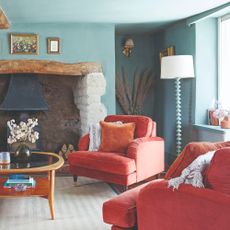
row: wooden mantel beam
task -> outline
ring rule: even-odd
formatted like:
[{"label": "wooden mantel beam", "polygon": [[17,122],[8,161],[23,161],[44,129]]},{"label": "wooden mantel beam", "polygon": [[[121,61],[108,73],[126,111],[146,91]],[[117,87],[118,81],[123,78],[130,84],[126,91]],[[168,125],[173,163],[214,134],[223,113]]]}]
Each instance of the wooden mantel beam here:
[{"label": "wooden mantel beam", "polygon": [[10,27],[10,23],[5,14],[3,10],[0,8],[0,29],[8,29]]},{"label": "wooden mantel beam", "polygon": [[66,63],[54,61],[44,60],[0,60],[0,74],[4,74],[25,73],[29,73],[44,74],[51,75],[72,76],[84,76],[89,73],[98,72],[102,72],[102,65],[94,62],[71,63]]}]

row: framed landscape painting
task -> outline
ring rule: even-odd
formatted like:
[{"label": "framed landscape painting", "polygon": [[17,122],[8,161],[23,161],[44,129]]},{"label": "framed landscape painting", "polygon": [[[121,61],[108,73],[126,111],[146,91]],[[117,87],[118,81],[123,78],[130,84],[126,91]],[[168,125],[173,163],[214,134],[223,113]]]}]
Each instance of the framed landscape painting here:
[{"label": "framed landscape painting", "polygon": [[21,34],[11,33],[10,36],[10,50],[11,54],[34,54],[34,55],[38,54],[38,48],[39,50],[38,43],[38,35],[36,34]]}]

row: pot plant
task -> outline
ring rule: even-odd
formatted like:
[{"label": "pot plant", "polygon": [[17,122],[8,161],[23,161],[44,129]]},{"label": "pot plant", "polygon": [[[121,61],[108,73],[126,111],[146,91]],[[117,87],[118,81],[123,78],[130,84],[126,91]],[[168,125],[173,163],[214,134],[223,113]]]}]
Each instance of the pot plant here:
[{"label": "pot plant", "polygon": [[219,122],[219,124],[221,127],[222,128],[226,129],[230,129],[230,110],[219,108],[221,109],[216,109],[213,114],[214,116],[214,117],[218,118]]},{"label": "pot plant", "polygon": [[34,127],[38,125],[38,119],[34,118],[29,118],[28,117],[27,122],[22,121],[17,125],[14,119],[11,120],[7,122],[7,126],[8,126],[10,131],[10,135],[8,137],[7,142],[8,144],[12,144],[18,142],[19,144],[14,154],[15,160],[20,163],[29,162],[30,160],[31,155],[31,151],[28,145],[27,146],[27,142],[35,143],[39,138],[39,134],[38,132],[34,130]]}]

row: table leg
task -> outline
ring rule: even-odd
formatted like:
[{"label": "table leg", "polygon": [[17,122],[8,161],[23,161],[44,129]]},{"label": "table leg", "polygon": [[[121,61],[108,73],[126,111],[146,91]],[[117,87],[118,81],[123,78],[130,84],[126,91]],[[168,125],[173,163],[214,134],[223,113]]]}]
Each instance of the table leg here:
[{"label": "table leg", "polygon": [[49,193],[48,198],[50,210],[51,215],[51,219],[54,219],[54,214],[55,216],[54,211],[54,191],[55,175],[55,170],[51,170],[50,172],[49,170],[48,180],[49,178]]}]

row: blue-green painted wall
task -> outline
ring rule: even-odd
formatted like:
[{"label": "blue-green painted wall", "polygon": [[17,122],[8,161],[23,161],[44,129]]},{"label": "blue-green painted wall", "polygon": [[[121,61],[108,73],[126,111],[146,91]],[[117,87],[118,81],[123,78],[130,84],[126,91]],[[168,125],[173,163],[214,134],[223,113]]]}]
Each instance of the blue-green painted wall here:
[{"label": "blue-green painted wall", "polygon": [[[102,64],[104,73],[107,83],[106,94],[103,96],[102,101],[107,108],[109,114],[115,114],[115,44],[114,25],[98,24],[73,24],[75,23],[51,24],[44,23],[42,24],[12,24],[9,30],[0,30],[0,59],[41,59],[54,60],[66,62],[97,62]],[[13,55],[9,53],[10,48],[9,45],[9,32],[20,33],[37,33],[39,36],[39,55]],[[47,54],[47,37],[59,37],[61,40],[61,54],[55,55]]]},{"label": "blue-green painted wall", "polygon": [[[174,80],[160,80],[160,75],[157,81],[160,81],[161,88],[157,91],[157,95],[155,96],[159,101],[155,107],[155,111],[158,111],[162,114],[158,116],[157,122],[160,126],[160,130],[161,136],[163,136],[165,140],[165,144],[166,158],[169,162],[175,158],[175,124],[176,116],[175,103],[175,99]],[[176,54],[182,54],[195,55],[195,26],[187,27],[185,21],[182,21],[169,27],[163,32],[160,33],[161,39],[159,37],[158,42],[160,43],[158,47],[159,50],[164,49],[170,46],[174,45],[176,50]],[[182,116],[183,138],[183,145],[189,141],[191,134],[191,126],[194,120],[194,112],[193,112],[195,93],[194,89],[195,79],[181,79],[182,101]]]},{"label": "blue-green painted wall", "polygon": [[[115,30],[113,25],[85,24],[13,24],[9,30],[0,30],[0,59],[39,59],[56,60],[66,62],[96,61],[102,64],[107,83],[106,95],[102,99],[106,106],[109,114],[114,114],[117,108],[117,113],[121,112],[119,107],[115,102],[115,71],[120,72],[122,65],[126,68],[130,76],[131,83],[133,74],[136,69],[141,70],[147,68],[152,68],[156,74],[156,83],[153,89],[148,96],[144,106],[144,114],[150,116],[157,122],[158,130],[158,135],[164,137],[165,141],[166,156],[169,160],[175,158],[175,109],[174,80],[160,80],[160,74],[159,51],[174,44],[176,48],[176,54],[190,54],[194,56],[196,77],[195,79],[188,79],[182,80],[182,107],[183,139],[183,145],[192,140],[192,129],[191,125],[196,122],[202,123],[206,123],[206,110],[217,95],[216,85],[217,65],[217,39],[216,35],[217,27],[216,19],[206,19],[190,27],[186,25],[185,21],[182,21],[154,34],[137,34],[125,35],[117,34],[115,37]],[[37,33],[39,37],[40,50],[38,55],[11,55],[9,52],[9,32],[22,33]],[[61,40],[61,55],[51,55],[47,54],[47,37],[59,37]],[[122,45],[125,38],[132,37],[135,44],[132,55],[128,58],[122,54]],[[204,90],[204,86],[208,86],[208,90]]]},{"label": "blue-green painted wall", "polygon": [[[159,50],[174,45],[176,49],[176,55],[184,54],[193,55],[194,59],[195,75],[194,79],[181,79],[182,89],[182,128],[183,146],[191,141],[197,140],[197,136],[194,136],[193,125],[195,123],[207,124],[207,110],[211,105],[212,101],[217,98],[217,27],[217,19],[213,18],[208,18],[197,23],[191,26],[186,25],[186,21],[182,21],[169,27],[162,32],[158,33],[159,39],[157,45]],[[156,95],[155,98],[161,98],[160,102],[156,103],[154,109],[157,113],[159,110],[162,115],[157,117],[158,127],[160,127],[160,135],[165,138],[165,142],[166,158],[169,163],[175,159],[175,126],[176,114],[175,107],[174,80],[162,80],[158,79],[161,83]]]},{"label": "blue-green painted wall", "polygon": [[196,81],[196,95],[195,118],[195,122],[198,124],[207,124],[207,109],[211,107],[214,100],[217,99],[217,76],[218,68],[217,70],[218,56],[218,40],[217,42],[218,36],[218,23],[217,19],[213,18],[208,18],[210,19],[203,20],[195,24],[196,32],[196,76],[197,74]]},{"label": "blue-green painted wall", "polygon": [[[155,56],[155,49],[154,36],[151,34],[128,34],[130,35],[122,34],[117,34],[116,37],[116,46],[115,44],[116,50],[116,59],[115,57],[116,63],[116,74],[117,72],[120,76],[122,67],[125,69],[129,76],[130,84],[132,86],[135,71],[143,71],[147,69],[151,69],[155,73],[156,69],[154,61],[155,59],[154,54]],[[153,117],[154,101],[154,90],[156,89],[156,85],[150,90],[150,91],[145,100],[143,108],[143,114],[148,116]],[[125,39],[132,38],[134,42],[134,47],[130,56],[131,57],[127,57],[123,55],[122,51]],[[116,110],[117,114],[122,114],[122,111],[117,101],[116,106]]]}]

